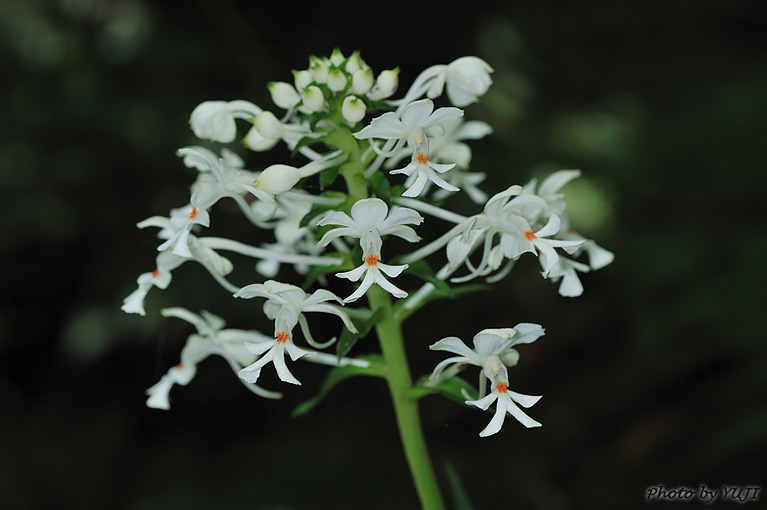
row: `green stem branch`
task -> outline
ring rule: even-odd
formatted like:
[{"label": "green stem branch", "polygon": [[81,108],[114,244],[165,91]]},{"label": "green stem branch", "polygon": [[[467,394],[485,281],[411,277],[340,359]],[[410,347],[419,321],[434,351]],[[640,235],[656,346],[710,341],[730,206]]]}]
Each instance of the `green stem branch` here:
[{"label": "green stem branch", "polygon": [[376,285],[368,290],[367,294],[372,310],[380,309],[383,311],[381,320],[376,324],[376,330],[387,367],[386,377],[391,393],[397,421],[404,450],[415,484],[423,510],[444,510],[445,507],[428,453],[420,422],[416,400],[410,394],[412,381],[408,365],[399,321],[393,316],[389,295]]}]

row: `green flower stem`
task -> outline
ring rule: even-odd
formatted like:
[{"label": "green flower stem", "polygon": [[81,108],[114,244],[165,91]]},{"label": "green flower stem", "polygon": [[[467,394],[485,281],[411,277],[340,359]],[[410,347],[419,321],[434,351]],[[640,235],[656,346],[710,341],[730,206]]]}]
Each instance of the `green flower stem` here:
[{"label": "green flower stem", "polygon": [[[420,422],[416,399],[411,395],[412,382],[403,342],[400,325],[401,321],[393,315],[389,294],[375,284],[367,293],[371,310],[382,310],[381,317],[375,326],[386,365],[386,377],[391,393],[397,421],[404,450],[415,484],[423,510],[444,510],[445,507],[427,450]],[[339,173],[345,180],[351,205],[361,199],[369,198],[368,185],[364,173],[368,161],[363,161],[360,145],[349,130],[336,124],[336,128],[325,136],[326,143],[344,152],[349,158],[339,169]],[[376,155],[371,152],[369,160]]]},{"label": "green flower stem", "polygon": [[348,156],[347,162],[342,165],[339,170],[340,175],[344,178],[347,188],[350,202],[353,203],[361,199],[368,198],[368,191],[367,182],[364,177],[365,163],[362,159],[360,147],[357,141],[348,129],[339,126],[326,135],[325,141],[334,147],[342,150],[344,154]]},{"label": "green flower stem", "polygon": [[389,294],[379,287],[375,285],[368,290],[367,294],[372,310],[381,309],[383,315],[375,327],[387,367],[386,378],[390,389],[404,451],[413,477],[423,510],[444,510],[445,507],[428,453],[420,422],[416,400],[411,394],[412,381],[408,365],[399,320],[393,317]]}]

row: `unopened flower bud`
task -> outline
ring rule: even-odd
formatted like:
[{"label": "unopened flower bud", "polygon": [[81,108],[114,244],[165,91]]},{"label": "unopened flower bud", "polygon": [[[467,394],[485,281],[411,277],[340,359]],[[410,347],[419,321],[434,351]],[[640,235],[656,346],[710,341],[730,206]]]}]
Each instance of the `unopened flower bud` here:
[{"label": "unopened flower bud", "polygon": [[248,132],[243,141],[245,147],[253,151],[261,152],[269,150],[276,145],[280,138],[266,138],[253,126]]},{"label": "unopened flower bud", "polygon": [[318,83],[326,83],[328,77],[329,71],[329,61],[326,59],[321,59],[317,57],[310,57],[310,70],[312,74],[314,81]]},{"label": "unopened flower bud", "polygon": [[368,95],[369,98],[373,100],[378,100],[390,97],[396,90],[398,86],[398,78],[399,68],[394,68],[396,69],[383,71],[379,75],[376,83]]},{"label": "unopened flower bud", "polygon": [[286,165],[276,164],[268,167],[261,173],[255,181],[254,186],[272,196],[282,193],[291,189],[297,184],[301,177],[300,171],[297,168]]},{"label": "unopened flower bud", "polygon": [[314,79],[314,78],[311,72],[307,70],[300,70],[302,71],[293,70],[292,73],[293,73],[295,86],[298,91],[303,91]]},{"label": "unopened flower bud", "polygon": [[367,64],[362,60],[358,51],[356,51],[346,60],[345,71],[350,74],[353,74],[360,70],[368,68]]},{"label": "unopened flower bud", "polygon": [[323,110],[324,108],[324,96],[321,89],[313,84],[305,89],[302,95],[303,106],[302,110],[310,113]]},{"label": "unopened flower bud", "polygon": [[336,47],[332,52],[329,60],[332,65],[338,67],[344,62],[345,58],[340,49]]},{"label": "unopened flower bud", "polygon": [[374,79],[372,70],[369,68],[364,69],[360,69],[354,72],[352,78],[352,93],[359,95],[364,95],[369,91],[373,85]]},{"label": "unopened flower bud", "polygon": [[355,96],[351,95],[345,98],[342,107],[342,114],[344,118],[349,124],[353,126],[364,118],[366,111],[366,106],[363,100]]},{"label": "unopened flower bud", "polygon": [[270,139],[278,139],[282,137],[284,132],[284,125],[278,120],[274,114],[268,111],[264,111],[255,117],[253,122],[254,126],[263,137]]},{"label": "unopened flower bud", "polygon": [[329,89],[334,92],[338,92],[344,90],[347,84],[347,79],[345,73],[339,69],[335,68],[329,72],[328,77],[327,84]]},{"label": "unopened flower bud", "polygon": [[279,107],[286,110],[291,109],[300,101],[300,97],[294,87],[288,83],[282,82],[271,82],[268,86],[271,96],[273,102]]}]

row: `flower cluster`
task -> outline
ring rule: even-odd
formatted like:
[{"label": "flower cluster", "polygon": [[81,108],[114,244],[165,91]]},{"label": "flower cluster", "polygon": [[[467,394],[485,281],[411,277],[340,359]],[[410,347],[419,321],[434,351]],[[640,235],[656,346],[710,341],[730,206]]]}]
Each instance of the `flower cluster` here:
[{"label": "flower cluster", "polygon": [[[293,80],[269,83],[274,112],[244,100],[203,102],[192,111],[189,122],[201,145],[180,148],[177,155],[195,175],[187,201],[164,216],[153,216],[139,223],[139,228],[158,227],[155,269],[138,276],[138,288],[124,300],[123,311],[145,315],[144,303],[151,288],[168,289],[174,272],[187,261],[197,262],[236,299],[264,299],[263,314],[274,323],[273,333],[224,328],[224,320],[210,313],[195,314],[181,307],[162,310],[164,316],[181,318],[195,327],[181,353],[181,361],[148,390],[150,407],[168,409],[170,387],[190,383],[200,361],[212,354],[222,356],[252,392],[268,398],[280,398],[279,393],[261,388],[262,372],[270,363],[281,382],[301,385],[288,363],[304,360],[389,378],[382,357],[347,357],[353,343],[373,329],[380,331],[398,324],[428,300],[446,296],[445,290],[480,277],[492,283],[508,275],[515,261],[527,252],[537,257],[544,277],[560,282],[560,295],[579,296],[584,290],[577,274],[609,265],[613,255],[572,229],[561,190],[579,171],[558,171],[540,182],[517,185],[491,196],[480,188],[486,174],[470,170],[472,153],[467,141],[479,139],[493,132],[487,123],[465,119],[464,110],[489,91],[493,69],[478,57],[465,57],[425,69],[401,97],[395,98],[399,85],[398,68],[375,73],[356,52],[347,57],[335,49],[329,57],[311,57],[307,69],[293,71]],[[430,348],[456,354],[438,364],[421,391],[442,387],[467,364],[481,367],[477,394],[464,393],[466,403],[484,410],[495,404],[495,415],[480,436],[498,433],[507,412],[529,428],[541,425],[521,411],[541,398],[510,391],[508,371],[519,359],[514,345],[530,343],[544,334],[540,325],[522,323],[512,328],[483,330],[475,336],[472,350],[455,337],[442,338]],[[201,234],[214,226],[217,203],[228,198],[242,214],[247,234],[256,244]],[[247,169],[247,151],[265,152],[283,144],[292,154],[292,160],[279,160],[264,168]],[[452,224],[443,233],[423,244],[418,231],[426,216]],[[482,211],[469,217],[448,209],[452,195],[465,193]],[[310,330],[307,314],[330,314],[341,320],[333,332]],[[255,272],[233,271],[234,264],[223,251],[255,259]],[[395,246],[422,243],[418,249],[396,254]],[[302,286],[281,281],[300,274]],[[236,284],[233,276],[253,278]],[[240,146],[215,147],[240,140]],[[358,304],[367,296],[370,307]],[[588,263],[576,260],[583,252]],[[324,352],[335,344],[335,353]]]},{"label": "flower cluster", "polygon": [[[516,404],[529,408],[542,397],[521,394],[509,390],[508,368],[516,365],[519,359],[519,353],[513,346],[519,344],[531,343],[544,334],[544,330],[540,325],[524,323],[511,328],[497,329],[487,329],[480,332],[473,339],[474,349],[470,349],[458,337],[447,337],[430,346],[430,349],[450,352],[458,355],[442,361],[435,368],[429,379],[433,385],[447,374],[452,374],[457,367],[468,364],[480,367],[478,397],[474,400],[468,395],[464,395],[467,399],[466,403],[487,411],[491,404],[496,403],[496,411],[490,423],[479,435],[483,437],[495,434],[500,430],[507,412],[528,428],[542,425],[525,414]],[[486,394],[487,382],[490,386],[491,392]]]}]

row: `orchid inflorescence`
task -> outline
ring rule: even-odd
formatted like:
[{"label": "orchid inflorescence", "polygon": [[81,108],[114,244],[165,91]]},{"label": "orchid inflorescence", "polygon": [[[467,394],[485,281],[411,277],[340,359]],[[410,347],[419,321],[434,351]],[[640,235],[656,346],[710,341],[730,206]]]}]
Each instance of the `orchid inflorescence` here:
[{"label": "orchid inflorescence", "polygon": [[[191,112],[191,129],[199,139],[226,145],[240,138],[244,150],[235,151],[230,145],[214,152],[214,145],[185,147],[177,151],[185,166],[198,172],[187,204],[138,223],[139,228],[159,227],[155,269],[138,277],[138,288],[124,300],[123,311],[145,315],[144,301],[151,288],[167,289],[177,268],[188,261],[198,262],[233,298],[263,300],[263,312],[275,325],[272,333],[226,328],[224,320],[209,312],[194,313],[182,308],[163,309],[162,315],[182,319],[195,327],[181,353],[181,361],[148,390],[147,406],[168,410],[172,385],[190,383],[200,362],[211,354],[223,357],[251,391],[265,398],[281,398],[281,393],[259,387],[261,372],[271,363],[280,381],[301,385],[289,366],[300,359],[330,365],[335,370],[386,377],[386,356],[348,356],[355,341],[370,331],[399,323],[432,299],[457,296],[464,282],[479,280],[490,284],[504,278],[525,252],[538,258],[544,278],[557,282],[562,296],[577,296],[584,292],[578,273],[605,267],[614,255],[574,231],[567,215],[561,188],[581,173],[574,170],[557,171],[542,181],[512,186],[491,196],[479,188],[486,174],[470,171],[471,151],[466,141],[484,137],[493,131],[485,122],[465,120],[463,109],[477,101],[490,88],[492,68],[478,57],[465,57],[423,70],[403,97],[396,99],[399,69],[374,73],[356,52],[347,58],[336,49],[328,58],[311,57],[309,68],[293,72],[293,82],[273,82],[268,87],[278,113],[265,110],[248,101],[205,101]],[[438,340],[429,348],[453,353],[413,386],[423,394],[433,392],[452,393],[467,404],[485,410],[495,404],[495,414],[480,436],[498,433],[508,412],[526,427],[541,426],[519,408],[532,406],[540,397],[511,392],[508,371],[520,358],[514,346],[531,343],[545,333],[541,325],[522,323],[511,328],[485,329],[475,335],[472,349],[455,336]],[[258,246],[203,233],[214,224],[214,205],[230,198],[262,241]],[[256,171],[246,169],[243,153],[268,151],[284,143],[294,158]],[[229,280],[234,268],[225,251],[256,259],[257,282],[241,286]],[[319,335],[310,331],[311,316],[320,313],[338,317],[340,335]],[[446,208],[452,195],[464,192],[478,206],[473,214],[463,215]],[[418,234],[424,215],[447,224],[442,235],[424,242]],[[396,237],[416,248],[398,256],[384,248],[384,241]],[[481,370],[476,388],[458,376],[469,364]],[[300,286],[275,280],[290,271],[304,280]],[[356,285],[343,299],[325,287],[342,288]],[[381,295],[395,306],[380,310]],[[422,279],[415,287],[402,274]],[[367,295],[370,307],[357,305]],[[444,94],[449,106],[437,107]],[[307,346],[298,346],[297,331]],[[324,352],[335,343],[335,353]]]}]

